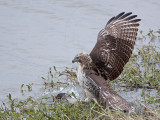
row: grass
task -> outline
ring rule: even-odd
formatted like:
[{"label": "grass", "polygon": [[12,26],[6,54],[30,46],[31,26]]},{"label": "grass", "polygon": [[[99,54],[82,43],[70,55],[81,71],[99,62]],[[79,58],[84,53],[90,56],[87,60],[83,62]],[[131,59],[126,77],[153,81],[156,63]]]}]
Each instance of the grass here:
[{"label": "grass", "polygon": [[[135,90],[142,89],[141,97],[143,97],[143,100],[137,100],[140,105],[145,110],[141,113],[126,114],[121,111],[116,111],[108,109],[107,106],[101,105],[95,101],[96,102],[91,102],[87,103],[80,101],[74,93],[71,94],[78,101],[73,104],[68,102],[65,98],[65,105],[63,101],[58,101],[53,94],[50,98],[54,100],[48,105],[48,102],[44,102],[44,98],[46,101],[49,99],[47,96],[45,99],[43,96],[39,99],[33,97],[29,97],[25,100],[18,100],[12,99],[12,95],[10,93],[8,96],[9,103],[5,103],[3,102],[0,108],[0,120],[18,120],[22,119],[33,120],[41,119],[39,120],[64,120],[68,119],[77,120],[87,120],[85,119],[92,120],[160,120],[160,61],[160,55],[159,48],[152,45],[153,38],[159,40],[160,31],[153,32],[155,31],[149,31],[148,35],[142,35],[141,39],[142,40],[146,39],[150,39],[150,43],[146,46],[144,46],[140,49],[137,50],[137,54],[133,54],[130,60],[125,67],[123,72],[120,77],[118,77],[115,81],[111,83],[111,85],[120,84],[119,87],[128,90]],[[55,89],[59,90],[60,87],[66,88],[70,86],[75,86],[77,83],[76,79],[75,68],[67,68],[63,71],[58,71],[54,65],[51,69],[50,67],[47,77],[41,77],[44,81],[44,89],[50,91],[54,91]],[[28,91],[32,91],[33,86],[31,84],[27,85]],[[20,87],[22,93],[24,90],[24,83]],[[153,96],[151,93],[152,90],[156,91],[156,94]],[[64,81],[64,83],[61,82]],[[142,30],[141,33],[142,34]]]}]

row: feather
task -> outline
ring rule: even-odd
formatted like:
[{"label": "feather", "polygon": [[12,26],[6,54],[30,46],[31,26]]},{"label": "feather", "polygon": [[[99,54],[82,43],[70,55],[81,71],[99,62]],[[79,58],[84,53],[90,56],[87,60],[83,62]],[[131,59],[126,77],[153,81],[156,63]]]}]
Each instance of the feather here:
[{"label": "feather", "polygon": [[141,21],[141,19],[134,19],[136,20],[132,20],[129,22],[134,22],[135,23]]},{"label": "feather", "polygon": [[137,15],[133,15],[129,17],[123,20],[130,20],[137,17]]},{"label": "feather", "polygon": [[116,17],[112,17],[107,23],[108,24]]},{"label": "feather", "polygon": [[132,14],[132,12],[128,12],[130,13],[127,13],[120,17],[119,19],[122,19]]},{"label": "feather", "polygon": [[116,20],[122,16],[125,12],[123,12],[119,14],[113,19]]}]

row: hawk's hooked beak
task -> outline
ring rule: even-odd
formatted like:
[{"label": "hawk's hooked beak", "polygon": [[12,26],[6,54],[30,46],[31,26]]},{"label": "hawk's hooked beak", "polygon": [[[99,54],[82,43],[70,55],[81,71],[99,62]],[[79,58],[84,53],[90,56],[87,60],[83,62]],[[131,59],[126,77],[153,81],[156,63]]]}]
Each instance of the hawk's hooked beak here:
[{"label": "hawk's hooked beak", "polygon": [[77,57],[75,57],[72,61],[72,63],[79,62],[79,58]]}]

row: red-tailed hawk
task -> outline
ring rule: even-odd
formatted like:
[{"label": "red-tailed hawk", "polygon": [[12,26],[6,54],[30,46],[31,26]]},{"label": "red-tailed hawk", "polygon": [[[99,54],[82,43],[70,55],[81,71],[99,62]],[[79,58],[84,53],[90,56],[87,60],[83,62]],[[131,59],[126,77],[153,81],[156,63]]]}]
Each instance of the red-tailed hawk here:
[{"label": "red-tailed hawk", "polygon": [[134,48],[135,43],[139,24],[138,22],[142,20],[140,19],[136,19],[137,15],[131,15],[132,13],[131,12],[127,13],[123,12],[116,16],[111,18],[106,25],[105,28],[100,31],[98,35],[97,42],[95,46],[89,55],[84,53],[81,53],[77,54],[72,62],[79,62],[78,66],[77,75],[79,83],[83,88],[85,92],[85,94],[91,98],[93,97],[96,98],[102,102],[104,102],[114,109],[118,109],[128,111],[133,111],[134,108],[125,100],[114,91],[107,85],[106,80],[107,80],[111,81],[115,79],[121,74],[126,63],[128,62]]}]

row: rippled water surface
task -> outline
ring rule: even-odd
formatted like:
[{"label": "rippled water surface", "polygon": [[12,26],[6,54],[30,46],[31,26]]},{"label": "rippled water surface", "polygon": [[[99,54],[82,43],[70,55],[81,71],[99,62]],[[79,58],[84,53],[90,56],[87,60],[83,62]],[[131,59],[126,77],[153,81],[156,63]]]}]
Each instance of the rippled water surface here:
[{"label": "rippled water surface", "polygon": [[[48,71],[48,68],[54,65],[61,69],[67,66],[69,67],[73,66],[71,62],[72,58],[79,52],[84,51],[88,53],[90,52],[96,42],[97,34],[105,25],[108,20],[113,16],[123,11],[129,12],[131,11],[139,16],[142,20],[140,27],[141,30],[148,32],[149,29],[157,30],[160,29],[159,20],[160,22],[160,17],[159,13],[160,9],[160,1],[156,0],[115,0],[117,1],[109,0],[69,0],[71,1],[63,0],[0,0],[0,101],[5,100],[7,96],[10,92],[15,99],[21,97],[20,88],[21,84],[25,84],[25,85],[33,83],[34,85],[32,95],[36,95],[40,94],[42,90],[40,85],[44,82],[41,80],[41,76],[45,76]],[[142,45],[137,43],[138,47]]]}]

